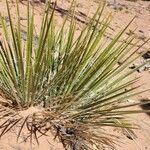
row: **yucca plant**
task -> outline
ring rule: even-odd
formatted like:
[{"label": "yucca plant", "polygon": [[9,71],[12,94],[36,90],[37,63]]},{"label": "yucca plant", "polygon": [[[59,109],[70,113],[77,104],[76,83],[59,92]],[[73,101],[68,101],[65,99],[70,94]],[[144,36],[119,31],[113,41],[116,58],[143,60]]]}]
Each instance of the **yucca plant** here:
[{"label": "yucca plant", "polygon": [[[139,110],[130,110],[129,107],[141,104],[139,102],[133,103],[125,101],[135,95],[144,91],[136,92],[140,86],[134,85],[139,79],[133,79],[132,75],[139,67],[132,70],[128,69],[129,65],[141,56],[134,55],[138,49],[134,49],[134,46],[140,41],[136,41],[134,35],[127,36],[122,44],[118,42],[133,20],[111,40],[105,36],[109,27],[111,20],[111,14],[102,18],[102,15],[105,5],[102,1],[95,14],[83,28],[80,33],[76,34],[75,7],[73,2],[70,8],[69,13],[64,20],[61,27],[57,28],[54,21],[55,5],[52,9],[49,1],[47,2],[39,34],[34,31],[34,10],[28,1],[27,12],[27,29],[26,34],[22,31],[20,23],[20,12],[17,2],[17,22],[14,26],[10,11],[8,1],[6,0],[9,20],[9,26],[1,14],[0,20],[3,30],[3,40],[0,44],[0,86],[1,92],[5,97],[5,103],[1,102],[1,115],[4,121],[0,126],[1,130],[0,137],[12,129],[15,125],[20,124],[20,129],[17,138],[18,140],[24,128],[28,129],[27,137],[32,141],[33,137],[39,144],[39,137],[47,135],[50,130],[54,133],[54,137],[59,139],[62,143],[65,149],[79,150],[102,149],[108,146],[113,149],[115,149],[116,136],[106,133],[103,129],[104,126],[118,127],[128,130],[134,128],[133,124],[128,122],[127,114],[138,113],[143,112]],[[32,113],[22,113],[32,108]],[[144,42],[140,47],[143,47]]]}]

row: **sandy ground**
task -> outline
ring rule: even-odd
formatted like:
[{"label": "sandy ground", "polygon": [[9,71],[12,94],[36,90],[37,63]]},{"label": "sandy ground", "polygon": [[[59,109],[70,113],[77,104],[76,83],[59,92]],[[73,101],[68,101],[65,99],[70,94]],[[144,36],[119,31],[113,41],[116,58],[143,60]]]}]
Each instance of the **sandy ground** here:
[{"label": "sandy ground", "polygon": [[[113,0],[108,0],[107,7],[104,14],[108,12],[112,13],[114,18],[109,32],[108,34],[110,37],[124,26],[135,16],[137,17],[132,24],[131,29],[137,27],[136,33],[136,38],[144,41],[150,37],[150,1],[140,1],[134,2],[122,0],[118,0],[116,6],[113,5]],[[133,140],[128,138],[125,134],[117,130],[114,132],[121,135],[121,143],[117,146],[117,150],[150,150],[150,116],[147,114],[139,114],[132,116],[134,120],[140,127],[140,129],[136,131],[137,138]],[[4,136],[0,141],[0,150],[59,150],[63,149],[61,144],[57,141],[53,142],[52,136],[46,137],[41,138],[40,142],[40,146],[33,145],[32,149],[28,143],[16,143],[16,134],[18,130],[16,127],[11,133]],[[77,4],[76,15],[79,28],[84,24],[87,18],[86,13],[90,16],[95,12],[99,0],[77,0]],[[70,3],[68,0],[59,0],[56,14],[57,18],[57,24],[60,25],[65,15],[66,10],[67,10]],[[139,73],[135,73],[135,77],[141,76],[139,83],[144,83],[143,89],[150,88],[150,70],[145,71],[143,70]],[[39,26],[39,22],[41,19],[41,15],[43,10],[44,4],[35,3],[35,13],[36,17],[35,22],[37,29]],[[6,8],[4,0],[0,0],[0,12],[7,18]],[[150,98],[150,92],[146,92],[135,97],[137,99],[145,99]],[[150,50],[150,41],[141,49],[136,53],[141,53],[141,52]],[[21,12],[23,19],[25,16],[26,8],[26,4],[20,4]],[[15,5],[12,0],[11,6],[11,10],[15,16]],[[140,61],[144,61],[142,57]],[[24,26],[24,19],[22,23]],[[0,30],[0,36],[1,34],[1,28]]]}]

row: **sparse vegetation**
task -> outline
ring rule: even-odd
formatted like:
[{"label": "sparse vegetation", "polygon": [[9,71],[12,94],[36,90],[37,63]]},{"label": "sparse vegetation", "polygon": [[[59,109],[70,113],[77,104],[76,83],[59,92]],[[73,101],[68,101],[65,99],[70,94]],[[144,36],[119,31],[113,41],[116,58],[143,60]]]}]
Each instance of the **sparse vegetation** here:
[{"label": "sparse vegetation", "polygon": [[[20,12],[17,4],[17,12],[18,16],[17,25],[14,25],[12,19],[8,3],[6,0],[9,20],[9,26],[7,26],[4,18],[0,15],[0,20],[3,30],[4,41],[0,42],[0,89],[5,96],[6,100],[7,106],[1,103],[1,110],[7,110],[2,117],[7,119],[0,125],[1,131],[0,137],[7,133],[17,124],[21,124],[17,137],[18,141],[24,127],[27,127],[28,131],[26,139],[30,138],[32,144],[33,135],[37,143],[40,136],[45,136],[49,131],[53,131],[54,137],[59,139],[62,143],[65,149],[78,150],[89,150],[94,148],[99,150],[109,146],[110,148],[114,149],[116,140],[116,136],[107,133],[102,130],[104,126],[118,127],[128,130],[136,128],[128,120],[127,114],[140,113],[144,111],[138,110],[130,110],[130,106],[140,105],[140,102],[132,103],[125,101],[129,98],[144,91],[136,92],[140,86],[134,86],[138,79],[131,78],[131,75],[138,69],[144,65],[139,66],[131,70],[127,68],[140,56],[134,55],[137,50],[132,43],[137,43],[133,33],[126,38],[124,43],[118,43],[119,40],[130,25],[133,20],[110,41],[105,36],[111,21],[111,14],[102,18],[102,15],[105,5],[102,1],[93,17],[76,38],[76,23],[74,17],[74,13],[75,7],[73,2],[69,11],[72,17],[69,23],[68,15],[59,29],[55,28],[54,18],[55,6],[51,10],[49,1],[47,2],[41,25],[40,33],[38,35],[34,30],[34,11],[28,2],[27,11],[27,32],[25,41],[22,37],[22,33],[20,23]],[[28,110],[34,107],[34,111],[23,116],[21,113]],[[138,49],[144,45],[148,41],[145,41]]]}]

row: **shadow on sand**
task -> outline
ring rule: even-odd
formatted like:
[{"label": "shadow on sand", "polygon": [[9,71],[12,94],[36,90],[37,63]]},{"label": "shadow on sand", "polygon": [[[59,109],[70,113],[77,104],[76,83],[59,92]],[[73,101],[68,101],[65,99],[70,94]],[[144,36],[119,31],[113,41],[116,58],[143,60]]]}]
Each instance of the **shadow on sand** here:
[{"label": "shadow on sand", "polygon": [[[140,101],[147,104],[140,105],[142,106],[140,107],[144,110],[149,110],[150,111],[150,100],[144,99],[143,99]],[[145,113],[150,116],[150,112],[149,112]],[[149,101],[149,103],[145,103],[148,102]]]}]

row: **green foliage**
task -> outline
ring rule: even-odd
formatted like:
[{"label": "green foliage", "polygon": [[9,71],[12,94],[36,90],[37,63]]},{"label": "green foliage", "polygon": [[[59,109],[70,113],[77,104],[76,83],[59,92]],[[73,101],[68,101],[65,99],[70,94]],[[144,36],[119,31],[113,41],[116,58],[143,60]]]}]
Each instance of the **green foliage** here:
[{"label": "green foliage", "polygon": [[[110,14],[103,19],[102,15],[105,5],[101,3],[93,17],[85,27],[81,31],[76,39],[76,23],[74,15],[74,2],[69,11],[72,16],[68,26],[69,17],[67,15],[60,29],[55,28],[54,18],[55,8],[51,9],[50,6],[50,2],[47,3],[41,26],[40,33],[36,36],[34,29],[34,11],[28,3],[27,12],[27,33],[24,41],[20,24],[20,12],[17,4],[18,20],[17,25],[14,25],[12,19],[7,1],[6,0],[9,20],[9,25],[8,27],[4,19],[1,15],[0,19],[4,35],[4,40],[1,44],[0,53],[0,89],[13,103],[14,109],[25,109],[31,106],[37,106],[44,102],[45,107],[50,109],[58,114],[62,114],[67,119],[73,120],[91,129],[104,126],[111,126],[127,128],[132,128],[132,125],[126,122],[124,115],[141,112],[142,111],[131,111],[122,109],[139,104],[129,104],[125,101],[130,97],[140,93],[136,91],[139,86],[133,86],[138,79],[133,79],[132,75],[138,68],[131,70],[128,69],[129,65],[133,63],[140,56],[134,55],[137,50],[131,43],[137,43],[133,35],[126,37],[124,43],[120,43],[118,42],[133,20],[111,40],[108,40],[105,35],[109,27],[111,20]],[[114,145],[110,141],[104,142],[104,137],[97,137],[92,133],[93,138],[91,141],[97,140],[100,143],[107,145]]]}]

